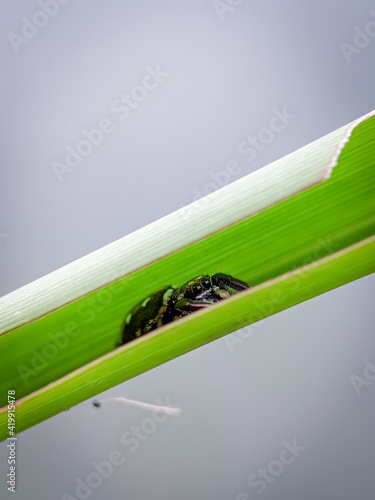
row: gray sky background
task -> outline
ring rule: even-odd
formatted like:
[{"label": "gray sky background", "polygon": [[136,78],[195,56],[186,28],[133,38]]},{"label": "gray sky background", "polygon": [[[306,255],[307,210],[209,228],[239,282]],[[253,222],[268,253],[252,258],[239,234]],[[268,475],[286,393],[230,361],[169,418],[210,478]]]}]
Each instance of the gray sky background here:
[{"label": "gray sky background", "polygon": [[[22,0],[2,4],[0,22],[1,84],[0,255],[0,295],[4,295],[193,201],[197,196],[211,189],[213,180],[234,159],[241,167],[241,173],[228,179],[233,181],[375,109],[375,6],[373,1],[226,0],[222,1],[89,1]],[[354,374],[364,377],[366,359],[375,365],[374,316],[374,276],[370,276],[264,320],[233,353],[223,338],[106,392],[148,402],[166,398],[183,409],[182,415],[156,424],[141,410],[110,407],[95,412],[87,401],[19,435],[17,494],[7,494],[5,480],[7,448],[0,445],[0,497],[26,500],[84,498],[85,491],[75,492],[79,481],[92,485],[85,499],[164,499],[282,500],[322,498],[372,500],[375,496],[375,381],[367,383],[358,396],[349,378]],[[277,108],[294,116],[250,162],[241,151],[240,144],[269,124]],[[110,130],[71,172],[56,174],[53,165],[64,163],[68,148],[75,148],[88,132],[104,122]],[[118,459],[122,460],[95,486],[95,463]],[[146,97],[139,88],[147,74],[160,74],[147,82],[150,87]],[[139,101],[120,107],[121,96],[132,92]],[[139,425],[142,438],[124,441],[134,430]],[[296,441],[299,452],[284,451]],[[272,473],[260,482],[262,467]],[[344,55],[343,42],[355,47]],[[357,35],[367,27],[370,36]]]}]

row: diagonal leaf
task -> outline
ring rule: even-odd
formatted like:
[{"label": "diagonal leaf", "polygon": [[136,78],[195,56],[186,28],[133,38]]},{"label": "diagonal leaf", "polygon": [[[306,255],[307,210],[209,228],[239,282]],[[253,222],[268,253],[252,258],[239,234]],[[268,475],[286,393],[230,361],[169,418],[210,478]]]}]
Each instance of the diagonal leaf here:
[{"label": "diagonal leaf", "polygon": [[[375,141],[375,118],[366,116],[257,172],[121,240],[1,299],[0,347],[4,361],[1,366],[1,395],[3,405],[8,389],[15,389],[17,398],[17,432],[21,431],[97,393],[236,329],[374,271],[375,197],[375,162],[373,152]],[[229,273],[254,285],[254,289],[168,326],[113,352],[124,316],[133,305],[160,286],[173,283],[180,284],[196,274],[221,272]],[[6,410],[0,411],[0,429],[2,440],[6,437]]]}]

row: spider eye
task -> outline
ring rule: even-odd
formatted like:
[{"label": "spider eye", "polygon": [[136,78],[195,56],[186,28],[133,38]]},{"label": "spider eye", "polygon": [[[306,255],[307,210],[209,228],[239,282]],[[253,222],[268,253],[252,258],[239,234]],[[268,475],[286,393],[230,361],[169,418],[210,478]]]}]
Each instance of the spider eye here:
[{"label": "spider eye", "polygon": [[202,283],[202,284],[205,289],[209,289],[211,286],[210,280],[208,278],[204,278],[201,283]]},{"label": "spider eye", "polygon": [[192,291],[195,296],[200,294],[202,291],[202,286],[199,284],[193,284],[192,287]]}]

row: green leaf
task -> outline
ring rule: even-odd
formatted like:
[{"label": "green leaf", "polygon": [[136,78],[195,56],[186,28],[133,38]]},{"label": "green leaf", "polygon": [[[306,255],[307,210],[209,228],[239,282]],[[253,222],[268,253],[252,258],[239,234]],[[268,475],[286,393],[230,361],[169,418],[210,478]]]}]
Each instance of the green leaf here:
[{"label": "green leaf", "polygon": [[[100,392],[237,329],[374,271],[375,267],[375,162],[373,153],[375,142],[375,117],[368,115],[260,170],[98,251],[0,299],[1,399],[4,406],[8,389],[15,389],[17,400],[17,433]],[[159,287],[170,284],[180,285],[196,274],[225,272],[250,283],[254,288],[160,329],[114,351],[124,317],[133,305]],[[7,438],[5,406],[0,413],[0,437]]]}]

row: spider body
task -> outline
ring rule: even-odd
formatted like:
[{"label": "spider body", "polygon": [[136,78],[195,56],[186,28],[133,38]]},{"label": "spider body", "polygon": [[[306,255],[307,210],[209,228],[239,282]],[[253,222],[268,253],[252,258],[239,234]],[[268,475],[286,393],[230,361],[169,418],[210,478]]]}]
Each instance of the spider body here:
[{"label": "spider body", "polygon": [[132,308],[126,317],[122,329],[121,345],[129,342],[157,328],[215,303],[241,291],[251,288],[248,284],[238,279],[223,273],[218,273],[211,276],[207,275],[200,275],[185,283],[179,288],[173,285],[164,287],[156,291]]}]

